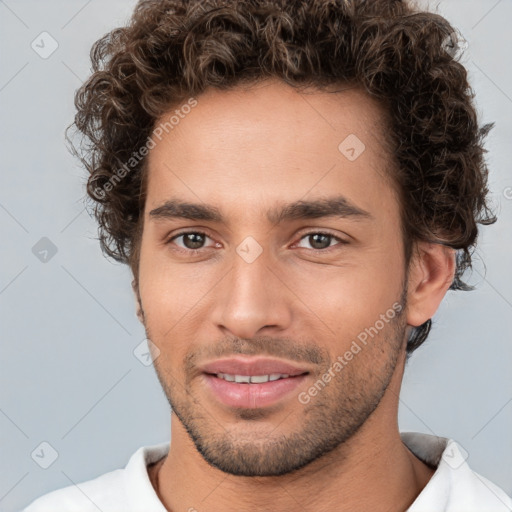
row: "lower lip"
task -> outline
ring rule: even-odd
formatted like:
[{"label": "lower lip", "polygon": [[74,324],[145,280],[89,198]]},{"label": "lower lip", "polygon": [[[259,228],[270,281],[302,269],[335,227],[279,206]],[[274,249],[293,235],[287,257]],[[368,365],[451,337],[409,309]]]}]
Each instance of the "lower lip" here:
[{"label": "lower lip", "polygon": [[269,406],[277,402],[298,387],[305,381],[307,374],[270,381],[263,383],[242,383],[230,382],[210,374],[204,374],[206,382],[210,389],[219,401],[228,406],[234,407],[254,409]]}]

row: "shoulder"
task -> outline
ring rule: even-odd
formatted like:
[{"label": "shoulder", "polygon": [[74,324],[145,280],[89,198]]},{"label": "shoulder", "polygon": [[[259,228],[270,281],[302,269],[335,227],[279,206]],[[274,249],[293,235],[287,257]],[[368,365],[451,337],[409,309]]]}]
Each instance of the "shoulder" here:
[{"label": "shoulder", "polygon": [[104,474],[94,479],[77,484],[72,485],[53,491],[42,496],[31,503],[23,512],[47,512],[59,510],[65,510],[68,512],[98,512],[98,510],[109,510],[109,505],[115,504],[118,506],[124,506],[125,495],[124,488],[124,469],[117,469],[117,470]]},{"label": "shoulder", "polygon": [[436,468],[435,473],[407,512],[425,512],[435,510],[444,510],[448,512],[479,512],[484,510],[488,512],[512,512],[512,500],[503,490],[486,478],[474,471],[467,463],[468,453],[454,440],[425,434],[413,433],[401,433],[402,440],[415,455],[429,465]]},{"label": "shoulder", "polygon": [[165,510],[158,498],[148,476],[148,465],[158,461],[167,454],[169,447],[169,442],[156,445],[140,447],[130,458],[125,468],[112,471],[84,482],[67,486],[44,495],[30,503],[22,512],[53,512],[57,511],[76,512],[114,512],[134,510]]},{"label": "shoulder", "polygon": [[[490,512],[512,512],[512,499],[505,492],[505,491],[483,476],[472,470],[465,462],[460,468],[452,469],[452,500],[460,510],[477,511],[484,510]],[[454,507],[448,510],[458,510]]]}]

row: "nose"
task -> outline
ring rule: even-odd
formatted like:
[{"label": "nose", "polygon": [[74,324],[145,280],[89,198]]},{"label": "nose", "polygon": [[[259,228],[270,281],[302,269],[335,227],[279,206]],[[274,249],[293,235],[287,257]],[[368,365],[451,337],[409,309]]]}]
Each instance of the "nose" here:
[{"label": "nose", "polygon": [[231,269],[218,285],[213,315],[213,320],[218,328],[240,338],[250,339],[258,335],[262,335],[264,330],[282,331],[289,327],[291,320],[291,305],[293,301],[293,294],[278,276],[278,269],[272,269],[272,263],[263,253],[256,260],[249,263],[237,254],[234,255],[234,263]]}]

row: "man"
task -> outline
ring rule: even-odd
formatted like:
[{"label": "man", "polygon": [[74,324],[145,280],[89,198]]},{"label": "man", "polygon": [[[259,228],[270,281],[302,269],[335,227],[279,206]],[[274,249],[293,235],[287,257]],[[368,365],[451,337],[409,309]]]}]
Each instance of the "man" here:
[{"label": "man", "polygon": [[399,394],[406,359],[427,337],[433,316],[448,289],[465,289],[462,277],[477,237],[477,225],[495,221],[486,205],[487,177],[482,139],[489,127],[479,128],[464,68],[456,59],[457,35],[447,21],[398,1],[169,1],[140,1],[128,26],[109,33],[92,48],[93,74],[77,93],[76,126],[90,144],[76,152],[89,171],[88,193],[95,202],[102,246],[107,254],[131,266],[139,318],[145,327],[157,375],[171,406],[172,442],[139,449],[125,468],[49,494],[32,503],[25,511],[66,510],[209,512],[318,510],[333,511],[512,511],[512,501],[501,489],[469,468],[454,440],[399,431],[397,417]]}]

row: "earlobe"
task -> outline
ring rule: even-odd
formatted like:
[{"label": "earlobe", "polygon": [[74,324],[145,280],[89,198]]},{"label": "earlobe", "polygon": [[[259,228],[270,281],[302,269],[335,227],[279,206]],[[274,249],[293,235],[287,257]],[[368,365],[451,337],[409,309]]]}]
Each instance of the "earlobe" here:
[{"label": "earlobe", "polygon": [[134,293],[135,297],[136,305],[136,315],[140,322],[144,325],[144,316],[141,304],[141,301],[137,282],[134,278],[131,283],[132,285],[132,289]]},{"label": "earlobe", "polygon": [[455,249],[439,244],[427,242],[419,242],[411,261],[408,278],[407,317],[407,324],[417,327],[432,318],[454,279],[455,267]]}]

